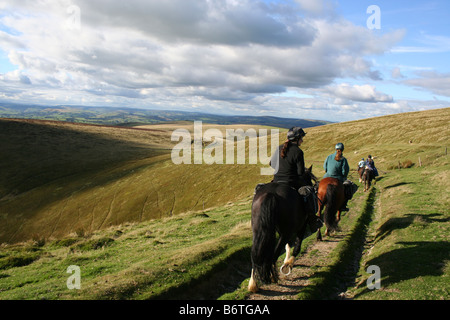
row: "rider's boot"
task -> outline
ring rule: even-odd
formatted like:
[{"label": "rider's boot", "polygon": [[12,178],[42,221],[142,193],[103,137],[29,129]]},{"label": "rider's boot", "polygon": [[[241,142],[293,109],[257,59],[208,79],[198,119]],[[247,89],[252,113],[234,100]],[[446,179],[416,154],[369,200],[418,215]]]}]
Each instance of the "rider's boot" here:
[{"label": "rider's boot", "polygon": [[349,208],[347,208],[347,204],[348,200],[345,200],[345,201],[343,205],[340,210],[342,212],[348,212],[349,210]]}]

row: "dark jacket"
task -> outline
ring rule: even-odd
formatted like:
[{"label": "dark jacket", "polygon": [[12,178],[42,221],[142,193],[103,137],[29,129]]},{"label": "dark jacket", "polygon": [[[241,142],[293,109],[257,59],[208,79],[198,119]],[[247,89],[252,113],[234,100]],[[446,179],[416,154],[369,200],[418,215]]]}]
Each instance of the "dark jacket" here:
[{"label": "dark jacket", "polygon": [[297,189],[305,185],[303,180],[303,176],[305,172],[305,168],[304,157],[303,152],[298,146],[291,143],[289,147],[285,158],[281,158],[281,151],[284,145],[280,145],[272,156],[271,161],[271,167],[275,169],[274,182],[281,183],[285,183]]}]

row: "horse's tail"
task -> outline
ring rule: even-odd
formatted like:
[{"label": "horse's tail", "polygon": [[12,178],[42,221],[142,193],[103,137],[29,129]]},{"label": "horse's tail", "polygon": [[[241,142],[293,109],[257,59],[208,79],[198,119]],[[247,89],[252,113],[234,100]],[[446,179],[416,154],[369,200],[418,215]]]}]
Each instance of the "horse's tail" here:
[{"label": "horse's tail", "polygon": [[332,232],[336,230],[337,228],[338,223],[336,219],[336,215],[339,208],[338,209],[337,192],[337,186],[335,185],[329,184],[327,187],[325,199],[326,199],[326,207],[324,211],[324,221],[326,226],[328,230],[328,232]]},{"label": "horse's tail", "polygon": [[278,273],[275,267],[274,260],[274,254],[276,243],[276,229],[275,212],[277,201],[275,194],[268,193],[262,201],[259,214],[257,217],[256,221],[253,221],[253,243],[251,252],[251,256],[255,278],[265,284],[270,283],[273,279],[275,282],[278,278]]}]

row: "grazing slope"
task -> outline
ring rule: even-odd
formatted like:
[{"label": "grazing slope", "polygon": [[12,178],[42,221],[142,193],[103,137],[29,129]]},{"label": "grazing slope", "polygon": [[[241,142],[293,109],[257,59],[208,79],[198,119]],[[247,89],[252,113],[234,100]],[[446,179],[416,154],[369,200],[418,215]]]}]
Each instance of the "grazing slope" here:
[{"label": "grazing slope", "polygon": [[[175,297],[213,275],[225,271],[231,258],[248,264],[251,241],[250,221],[250,206],[254,185],[271,179],[260,175],[260,165],[173,165],[170,158],[170,133],[175,127],[157,127],[157,131],[98,127],[49,122],[0,120],[1,167],[6,169],[0,180],[0,242],[32,241],[2,246],[0,254],[0,299],[130,299]],[[450,136],[450,109],[440,109],[309,128],[303,146],[307,165],[314,164],[314,174],[321,176],[323,159],[332,152],[336,141],[345,143],[345,155],[350,163],[352,180],[357,181],[355,170],[359,158],[372,154],[382,175],[371,194],[371,219],[356,231],[368,238],[359,271],[359,282],[345,294],[358,299],[449,299],[448,286],[449,176],[447,146]],[[382,273],[382,289],[371,291],[365,287],[367,265],[379,265]],[[82,269],[82,289],[69,291],[66,286],[68,265],[79,265]],[[312,278],[326,275],[342,267],[341,251],[335,251],[330,262],[338,266],[317,272]],[[349,214],[356,215],[359,209],[368,212],[362,204],[354,203]],[[305,291],[303,298],[321,298]],[[351,245],[343,241],[344,252]],[[219,282],[232,277],[226,276],[215,280]],[[317,279],[316,285],[329,281]],[[337,279],[331,273],[326,279]]]}]

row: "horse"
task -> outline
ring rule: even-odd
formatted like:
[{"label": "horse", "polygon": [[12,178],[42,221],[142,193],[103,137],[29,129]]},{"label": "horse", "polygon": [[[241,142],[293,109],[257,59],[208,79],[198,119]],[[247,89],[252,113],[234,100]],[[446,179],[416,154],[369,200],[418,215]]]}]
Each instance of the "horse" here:
[{"label": "horse", "polygon": [[364,172],[362,176],[362,181],[364,184],[364,192],[365,192],[371,187],[371,183],[374,178],[375,180],[375,174],[373,169],[366,165]]},{"label": "horse", "polygon": [[[338,222],[340,221],[341,214],[341,210],[346,200],[344,187],[343,183],[339,179],[328,177],[321,180],[319,184],[318,191],[318,217],[322,220],[322,212],[324,208],[323,219],[325,223],[326,228],[325,235],[327,236],[337,229]],[[317,233],[317,240],[323,240],[320,228]]]},{"label": "horse", "polygon": [[364,166],[360,166],[362,167],[358,167],[359,182],[361,183],[362,181],[362,175],[364,171]]},{"label": "horse", "polygon": [[[283,265],[280,269],[283,274],[287,267],[291,271],[296,256],[300,253],[301,244],[306,232],[308,215],[310,209],[296,189],[284,184],[272,182],[259,187],[256,191],[253,199],[251,221],[253,236],[253,241],[251,251],[252,272],[248,288],[250,292],[258,292],[258,282],[266,283],[277,282],[279,277],[276,263],[284,247],[286,251],[286,256]],[[313,186],[313,182],[317,183],[317,179],[312,173],[312,165],[305,173],[302,178],[308,186]],[[292,256],[290,250],[294,244],[294,248]],[[276,232],[279,235],[277,240]]]}]

